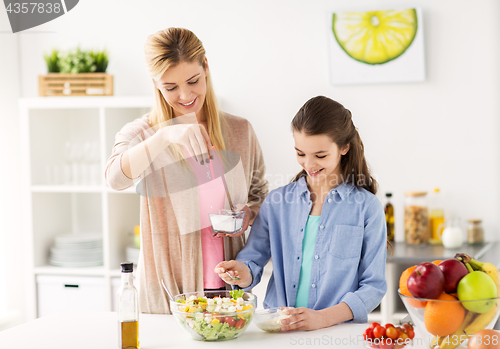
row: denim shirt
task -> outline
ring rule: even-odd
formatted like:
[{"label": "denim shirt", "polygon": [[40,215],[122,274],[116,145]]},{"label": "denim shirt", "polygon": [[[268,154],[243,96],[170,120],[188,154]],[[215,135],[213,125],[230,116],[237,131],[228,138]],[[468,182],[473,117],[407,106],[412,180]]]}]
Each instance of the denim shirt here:
[{"label": "denim shirt", "polygon": [[[385,270],[387,241],[385,215],[382,205],[376,196],[364,189],[350,184],[343,183],[328,193],[322,208],[313,257],[308,303],[308,308],[319,310],[344,302],[349,306],[354,316],[352,322],[367,322],[367,316],[381,301],[387,289]],[[244,290],[251,289],[260,282],[264,266],[272,258],[273,272],[269,281],[264,302],[264,308],[283,306],[294,306],[296,298],[301,266],[302,244],[306,222],[312,207],[309,191],[304,177],[297,181],[272,191],[264,201],[254,222],[247,243],[235,258],[248,266],[253,277],[252,284]]]}]

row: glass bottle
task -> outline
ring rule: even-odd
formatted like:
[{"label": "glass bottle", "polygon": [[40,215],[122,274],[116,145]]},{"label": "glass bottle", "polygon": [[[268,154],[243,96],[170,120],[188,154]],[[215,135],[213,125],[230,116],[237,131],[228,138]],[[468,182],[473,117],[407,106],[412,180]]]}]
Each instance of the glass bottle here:
[{"label": "glass bottle", "polygon": [[384,209],[385,213],[386,222],[387,228],[387,237],[389,241],[394,241],[395,234],[394,227],[394,210],[393,206],[391,202],[392,193],[386,193],[386,204]]},{"label": "glass bottle", "polygon": [[430,235],[428,211],[426,196],[428,192],[405,192],[405,221],[404,219],[405,226],[405,242],[409,244],[421,244],[426,243],[430,240]]},{"label": "glass bottle", "polygon": [[441,198],[440,190],[439,188],[435,188],[432,195],[430,205],[430,219],[431,239],[431,243],[437,244],[441,244],[441,237],[440,226],[443,227],[445,218],[443,206]]},{"label": "glass bottle", "polygon": [[139,330],[138,326],[139,318],[139,312],[138,293],[133,284],[133,263],[129,262],[121,263],[121,285],[117,292],[118,315],[119,327],[119,348],[124,349],[139,349]]}]

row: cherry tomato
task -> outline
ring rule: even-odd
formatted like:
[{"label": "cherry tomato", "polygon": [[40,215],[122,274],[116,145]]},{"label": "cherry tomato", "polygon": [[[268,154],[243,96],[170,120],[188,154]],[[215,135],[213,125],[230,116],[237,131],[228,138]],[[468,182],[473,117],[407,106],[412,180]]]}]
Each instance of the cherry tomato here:
[{"label": "cherry tomato", "polygon": [[406,332],[406,333],[410,339],[413,339],[415,335],[414,332],[414,330],[412,329],[408,329]]},{"label": "cherry tomato", "polygon": [[373,334],[375,338],[380,338],[384,336],[386,332],[386,331],[385,327],[379,325],[373,329]]},{"label": "cherry tomato", "polygon": [[385,334],[388,338],[393,339],[397,339],[399,336],[399,334],[396,328],[394,327],[388,327],[390,328],[386,328],[386,334]]},{"label": "cherry tomato", "polygon": [[391,327],[395,328],[394,327],[394,325],[390,323],[388,323],[384,326],[386,329],[386,330]]},{"label": "cherry tomato", "polygon": [[233,327],[234,326],[236,322],[234,318],[229,316],[227,317],[225,317],[223,322],[227,323],[229,327]]},{"label": "cherry tomato", "polygon": [[380,341],[379,346],[380,349],[392,349],[394,346],[393,340],[389,338],[385,338]]},{"label": "cherry tomato", "polygon": [[409,338],[407,334],[406,333],[402,333],[398,338],[398,339],[400,343],[404,342]]},{"label": "cherry tomato", "polygon": [[245,322],[247,322],[243,319],[239,319],[241,320],[236,321],[235,326],[236,329],[241,329],[245,326]]},{"label": "cherry tomato", "polygon": [[405,332],[407,332],[407,330],[412,329],[412,326],[410,324],[406,323],[402,325],[402,327]]},{"label": "cherry tomato", "polygon": [[380,325],[378,322],[374,322],[372,323],[371,323],[369,327],[373,329],[377,327],[377,326],[381,326]]},{"label": "cherry tomato", "polygon": [[365,330],[363,333],[364,340],[368,340],[368,339],[372,340],[374,339],[372,327],[371,329],[370,327],[366,329]]}]

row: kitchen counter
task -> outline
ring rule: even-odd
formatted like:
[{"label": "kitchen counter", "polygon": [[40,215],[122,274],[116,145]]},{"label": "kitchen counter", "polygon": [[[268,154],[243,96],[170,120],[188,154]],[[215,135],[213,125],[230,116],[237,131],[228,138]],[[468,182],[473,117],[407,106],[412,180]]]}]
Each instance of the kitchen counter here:
[{"label": "kitchen counter", "polygon": [[454,249],[447,249],[440,245],[423,244],[417,245],[412,245],[401,242],[393,242],[394,254],[392,259],[388,250],[387,263],[415,264],[435,260],[442,260],[452,258],[454,257],[456,253],[464,253],[469,255],[473,258],[497,264],[498,253],[490,253],[493,251],[499,251],[500,247],[500,242],[488,242],[481,245],[469,245],[465,242],[460,248]]},{"label": "kitchen counter", "polygon": [[[203,342],[195,341],[182,330],[171,315],[163,315],[141,314],[139,322],[140,335],[139,340],[141,349],[205,348],[236,348],[240,349],[271,348],[323,347],[352,349],[357,348],[364,348],[362,333],[368,324],[342,324],[319,330],[306,332],[268,333],[262,331],[252,323],[240,337],[232,340],[217,342]],[[0,332],[0,341],[2,348],[28,349],[33,348],[68,349],[113,349],[118,348],[118,333],[117,314],[113,312],[65,311],[43,317],[4,331]],[[413,348],[425,348],[414,344]]]}]

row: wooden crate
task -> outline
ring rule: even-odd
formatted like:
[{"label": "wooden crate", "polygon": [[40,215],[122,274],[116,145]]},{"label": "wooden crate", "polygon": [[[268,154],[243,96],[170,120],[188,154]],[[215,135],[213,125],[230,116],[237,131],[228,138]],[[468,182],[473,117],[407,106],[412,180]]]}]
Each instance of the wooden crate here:
[{"label": "wooden crate", "polygon": [[75,74],[49,73],[46,75],[39,76],[39,96],[113,96],[113,76],[106,73],[85,73]]}]

